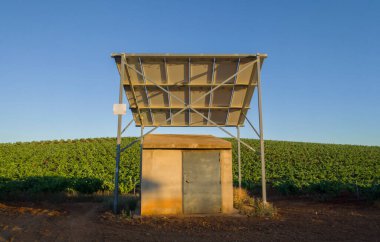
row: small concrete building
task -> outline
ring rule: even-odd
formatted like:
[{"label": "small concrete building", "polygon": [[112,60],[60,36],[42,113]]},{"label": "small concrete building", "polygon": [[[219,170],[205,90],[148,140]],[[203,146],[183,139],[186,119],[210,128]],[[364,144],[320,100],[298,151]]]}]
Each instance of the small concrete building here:
[{"label": "small concrete building", "polygon": [[195,214],[228,213],[233,212],[232,156],[231,147],[231,143],[222,139],[209,135],[147,135],[144,139],[142,146],[141,193],[141,215],[186,214]]}]

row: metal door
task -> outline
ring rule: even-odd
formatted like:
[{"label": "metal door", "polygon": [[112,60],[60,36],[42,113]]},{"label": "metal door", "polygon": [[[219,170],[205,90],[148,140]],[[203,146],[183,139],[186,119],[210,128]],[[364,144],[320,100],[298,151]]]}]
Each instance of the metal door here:
[{"label": "metal door", "polygon": [[183,210],[185,214],[202,213],[217,213],[221,212],[221,186],[220,163],[219,151],[183,151]]}]

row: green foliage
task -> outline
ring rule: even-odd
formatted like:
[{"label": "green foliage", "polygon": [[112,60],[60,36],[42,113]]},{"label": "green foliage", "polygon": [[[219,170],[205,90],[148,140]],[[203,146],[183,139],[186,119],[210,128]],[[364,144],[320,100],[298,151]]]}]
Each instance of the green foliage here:
[{"label": "green foliage", "polygon": [[[97,138],[95,139],[87,139],[16,143],[8,143],[0,144],[0,191],[44,191],[53,192],[71,189],[83,193],[91,193],[98,190],[107,191],[113,191],[115,163],[116,140],[112,138]],[[317,193],[338,195],[343,192],[374,198],[380,197],[380,147],[344,145],[321,144],[277,141],[265,141],[268,184],[275,189],[285,194],[310,193]],[[125,193],[131,192],[139,182],[140,148],[136,144],[121,155],[120,172],[120,192]],[[261,186],[261,173],[260,156],[242,146],[242,185],[250,190],[254,190]],[[237,181],[237,162],[236,141],[230,140],[233,144],[233,169],[234,181]],[[259,141],[245,139],[243,140],[259,150]],[[123,138],[122,146],[127,144],[136,138]]]},{"label": "green foliage", "polygon": [[[108,191],[113,190],[114,186],[115,157],[116,151],[115,139],[109,138],[99,138],[95,139],[88,139],[52,141],[16,143],[8,143],[0,144],[0,191],[13,191],[58,192],[70,189],[83,193],[91,193],[99,190]],[[130,192],[139,183],[139,163],[140,152],[138,144],[121,155],[120,180],[120,191],[124,193]],[[124,145],[135,139],[133,138],[124,138],[121,143]]]},{"label": "green foliage", "polygon": [[[346,193],[363,195],[368,198],[376,198],[380,197],[379,187],[380,181],[380,147],[373,146],[342,145],[295,142],[273,141],[265,141],[265,153],[267,181],[272,188],[285,194],[311,194],[315,193],[320,194],[328,194],[335,196]],[[260,156],[242,147],[242,178],[244,187],[253,190],[257,189],[261,181],[261,169]],[[259,141],[254,140],[245,139],[243,140],[259,150]],[[228,140],[233,142],[234,164],[237,164],[236,141]],[[233,165],[234,180],[237,181],[237,166]]]}]

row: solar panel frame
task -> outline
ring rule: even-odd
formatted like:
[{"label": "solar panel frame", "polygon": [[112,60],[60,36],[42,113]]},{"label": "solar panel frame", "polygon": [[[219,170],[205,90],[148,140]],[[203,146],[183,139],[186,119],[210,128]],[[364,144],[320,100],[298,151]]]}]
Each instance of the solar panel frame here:
[{"label": "solar panel frame", "polygon": [[[149,54],[118,53],[113,55],[120,75],[121,63],[125,64],[125,80],[122,80],[124,89],[136,126],[155,127],[211,127],[220,126],[229,127],[244,126],[245,117],[250,107],[250,103],[257,84],[257,59],[260,58],[260,65],[268,55],[262,54]],[[178,111],[191,104],[191,108],[181,114],[174,116]],[[196,104],[191,102],[199,98],[201,98]],[[231,77],[225,84],[219,85]]]}]

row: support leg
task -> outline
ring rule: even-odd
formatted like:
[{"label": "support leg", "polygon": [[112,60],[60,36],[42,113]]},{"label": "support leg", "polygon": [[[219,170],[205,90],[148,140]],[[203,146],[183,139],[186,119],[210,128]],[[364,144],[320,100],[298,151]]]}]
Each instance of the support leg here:
[{"label": "support leg", "polygon": [[259,119],[260,139],[260,153],[261,163],[262,183],[262,197],[264,204],[267,202],[266,185],[266,180],[265,161],[264,140],[263,132],[262,109],[262,104],[261,83],[261,76],[260,71],[261,73],[261,68],[260,57],[258,57],[257,68],[257,77],[258,87],[257,85],[258,91],[258,103]]},{"label": "support leg", "polygon": [[[114,194],[114,198],[113,211],[115,214],[118,213],[118,203],[119,177],[119,173],[120,159],[121,147],[120,149],[121,143],[121,138],[122,120],[122,116],[121,113],[118,117],[117,138],[116,156],[115,173],[115,181]],[[123,100],[123,83],[125,72],[125,65],[122,63],[121,68],[121,74],[119,90],[119,104],[122,104]],[[122,61],[123,62],[124,57],[123,59],[122,57]]]},{"label": "support leg", "polygon": [[119,181],[119,174],[120,156],[120,144],[117,144],[116,153],[116,159],[115,176],[115,181],[114,194],[114,198],[113,211],[116,215],[118,212],[118,199]]},{"label": "support leg", "polygon": [[237,144],[238,148],[237,146],[238,152],[238,181],[239,191],[239,195],[240,197],[241,189],[241,152],[240,135],[240,129],[238,125],[237,127],[237,137],[238,141]]},{"label": "support leg", "polygon": [[237,133],[237,137],[238,143],[237,141],[238,147],[238,171],[239,175],[238,179],[239,185],[239,192],[238,194],[240,198],[241,196],[241,157],[240,136],[240,128],[238,125],[236,128]]},{"label": "support leg", "polygon": [[139,184],[140,188],[139,192],[140,206],[140,214],[141,212],[142,196],[141,192],[142,188],[142,168],[143,152],[143,141],[144,137],[143,139],[144,126],[142,124],[141,126],[140,143],[140,174],[139,172],[140,176],[140,180]]}]

